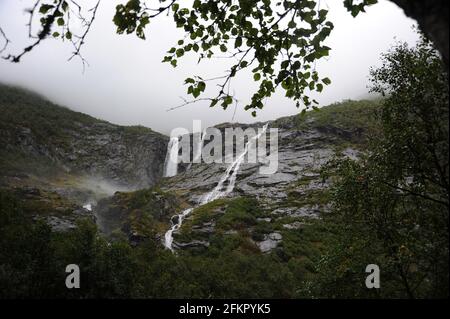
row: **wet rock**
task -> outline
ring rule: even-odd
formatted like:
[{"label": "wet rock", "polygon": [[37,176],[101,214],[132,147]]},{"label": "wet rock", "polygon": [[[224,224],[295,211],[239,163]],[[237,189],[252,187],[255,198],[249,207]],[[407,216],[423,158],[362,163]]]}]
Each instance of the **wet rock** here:
[{"label": "wet rock", "polygon": [[288,207],[278,208],[272,211],[271,214],[280,216],[299,217],[303,217],[318,218],[322,210],[320,205],[316,204],[318,205],[306,205],[302,207]]},{"label": "wet rock", "polygon": [[184,243],[174,241],[173,244],[172,244],[175,249],[179,249],[196,248],[205,248],[209,247],[210,243],[206,241],[197,240],[193,240],[189,242],[182,242]]},{"label": "wet rock", "polygon": [[224,232],[224,235],[234,235],[238,234],[238,231],[236,230],[228,230]]},{"label": "wet rock", "polygon": [[353,160],[357,160],[361,155],[361,152],[357,150],[351,148],[347,148],[341,153],[345,156]]},{"label": "wet rock", "polygon": [[297,221],[295,222],[294,222],[290,224],[283,224],[283,228],[290,230],[292,230],[299,229],[303,227],[304,223]]},{"label": "wet rock", "polygon": [[215,229],[215,222],[207,222],[200,225],[198,225],[192,226],[192,231],[197,233],[201,233],[210,234],[214,233]]},{"label": "wet rock", "polygon": [[75,229],[77,227],[76,226],[72,221],[54,216],[51,216],[46,219],[47,224],[51,227],[53,231],[58,232],[64,232]]},{"label": "wet rock", "polygon": [[276,248],[281,241],[283,236],[279,233],[272,233],[268,235],[265,235],[265,240],[256,243],[261,252],[266,253]]}]

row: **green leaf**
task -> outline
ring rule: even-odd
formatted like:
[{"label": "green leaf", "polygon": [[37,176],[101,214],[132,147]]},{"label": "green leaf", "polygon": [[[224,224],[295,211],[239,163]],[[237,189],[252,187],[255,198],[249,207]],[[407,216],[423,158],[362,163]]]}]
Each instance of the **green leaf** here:
[{"label": "green leaf", "polygon": [[177,50],[176,51],[176,56],[179,58],[183,56],[184,54],[184,49],[179,49]]},{"label": "green leaf", "polygon": [[218,102],[218,100],[217,99],[213,99],[211,102],[210,107],[214,107]]},{"label": "green leaf", "polygon": [[325,85],[330,85],[331,84],[331,80],[330,79],[326,77],[327,78],[323,78],[322,81]]},{"label": "green leaf", "polygon": [[62,7],[63,11],[67,12],[67,11],[69,7],[68,3],[65,1],[62,3]]},{"label": "green leaf", "polygon": [[194,88],[193,91],[192,96],[193,94],[194,98],[198,98],[200,96],[201,92],[199,88]]},{"label": "green leaf", "polygon": [[54,6],[52,5],[47,4],[43,4],[43,6],[42,4],[39,10],[40,13],[43,14],[47,13],[50,9],[54,8]]},{"label": "green leaf", "polygon": [[202,92],[204,92],[206,88],[206,83],[204,82],[199,82],[198,85],[198,89]]},{"label": "green leaf", "polygon": [[235,48],[238,48],[242,46],[242,37],[238,37],[237,39],[236,37],[235,44]]}]

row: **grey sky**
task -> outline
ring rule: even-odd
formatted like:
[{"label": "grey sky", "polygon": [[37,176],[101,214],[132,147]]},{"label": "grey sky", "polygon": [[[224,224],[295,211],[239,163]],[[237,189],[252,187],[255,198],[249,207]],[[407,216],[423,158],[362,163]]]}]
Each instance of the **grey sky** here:
[{"label": "grey sky", "polygon": [[[224,112],[220,107],[211,110],[206,103],[198,103],[167,113],[168,108],[181,104],[180,96],[186,97],[186,88],[182,85],[185,78],[194,74],[208,77],[221,76],[231,62],[225,59],[214,59],[197,65],[195,56],[186,56],[176,69],[161,61],[165,53],[184,33],[176,29],[170,18],[164,17],[150,24],[146,32],[147,40],[143,41],[133,36],[117,36],[112,21],[116,4],[124,1],[111,0],[102,2],[96,22],[89,35],[83,53],[90,65],[83,75],[80,61],[66,62],[71,53],[71,47],[58,40],[48,40],[25,57],[19,65],[0,60],[0,81],[25,86],[36,91],[65,106],[114,123],[126,125],[140,124],[167,134],[175,127],[191,128],[193,119],[201,120],[205,126],[231,121],[234,107]],[[356,99],[366,97],[369,68],[379,64],[380,53],[386,51],[396,39],[413,43],[418,39],[412,28],[414,22],[406,17],[400,9],[388,1],[383,0],[355,19],[343,9],[342,0],[326,0],[321,4],[330,8],[329,18],[335,25],[335,29],[326,44],[333,49],[328,59],[322,59],[317,66],[321,76],[328,76],[334,82],[315,98],[323,105],[349,98]],[[256,87],[250,73],[243,73],[234,80],[232,90],[241,102],[234,121],[241,122],[264,121],[298,113],[294,103],[283,97],[282,90],[267,101],[265,109],[259,113],[256,119],[242,109]],[[27,44],[27,15],[22,11],[33,1],[0,0],[0,25],[13,41],[10,47],[16,54]]]}]

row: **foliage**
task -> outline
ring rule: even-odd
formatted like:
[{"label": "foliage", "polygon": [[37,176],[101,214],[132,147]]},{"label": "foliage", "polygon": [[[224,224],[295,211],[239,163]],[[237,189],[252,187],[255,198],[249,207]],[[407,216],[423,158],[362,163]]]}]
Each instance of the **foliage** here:
[{"label": "foliage", "polygon": [[56,161],[66,154],[74,154],[74,137],[83,142],[90,143],[84,137],[94,130],[98,133],[101,130],[108,132],[116,132],[132,145],[138,137],[151,135],[165,138],[160,134],[141,126],[117,126],[82,113],[73,111],[68,108],[52,103],[42,96],[22,88],[6,85],[0,83],[0,146],[0,171],[8,174],[19,173],[29,173],[39,176],[48,177],[67,172],[60,161]]},{"label": "foliage", "polygon": [[[388,94],[382,109],[382,132],[371,141],[369,154],[360,161],[339,159],[329,167],[329,173],[335,176],[336,182],[333,193],[334,206],[333,217],[340,230],[334,241],[329,244],[329,250],[317,267],[321,276],[311,286],[313,295],[335,297],[360,297],[381,296],[418,298],[448,297],[448,253],[448,82],[439,56],[425,39],[412,49],[405,44],[399,44],[383,57],[383,65],[378,69],[372,70],[373,91]],[[380,265],[382,276],[382,289],[376,292],[368,291],[361,283],[362,271],[368,263]],[[358,290],[356,285],[348,286],[350,282],[360,283]]]},{"label": "foliage", "polygon": [[298,115],[296,119],[297,129],[318,128],[328,126],[333,126],[342,130],[364,130],[371,134],[375,130],[378,128],[378,121],[377,114],[382,104],[381,100],[373,99],[375,100],[362,100],[358,101],[348,100],[322,107],[320,110],[308,112],[303,115]]},{"label": "foliage", "polygon": [[[220,54],[235,60],[225,75],[212,79],[204,79],[198,74],[186,79],[187,93],[193,97],[195,103],[206,89],[209,81],[219,82],[219,93],[214,97],[201,99],[209,101],[211,106],[220,105],[225,109],[237,101],[230,92],[230,84],[237,73],[245,69],[251,70],[252,77],[260,86],[244,109],[252,111],[253,117],[264,105],[264,99],[271,96],[279,86],[283,88],[287,97],[292,98],[299,108],[302,104],[308,108],[319,103],[309,97],[308,91],[322,92],[325,86],[331,83],[328,77],[320,77],[315,68],[315,62],[329,55],[331,48],[323,44],[334,28],[333,22],[327,20],[328,10],[321,6],[319,0],[282,0],[274,2],[267,0],[197,0],[188,3],[176,0],[160,0],[156,8],[144,0],[129,0],[125,3],[117,5],[113,21],[117,28],[117,33],[135,33],[138,38],[145,39],[145,29],[154,19],[163,14],[172,14],[175,25],[185,31],[185,37],[169,50],[163,61],[176,67],[180,59],[187,53],[194,52],[200,60],[209,59]],[[30,51],[48,37],[65,39],[75,47],[72,57],[79,56],[85,64],[85,60],[79,52],[94,21],[100,1],[90,9],[73,1],[61,0],[37,1],[28,12],[30,16],[29,35],[37,40],[19,55],[9,55],[5,58],[13,62],[19,62],[23,55]],[[365,11],[366,7],[375,4],[378,0],[343,0],[344,5],[353,16]],[[41,30],[34,36],[32,32],[32,23],[34,15],[40,17]],[[81,24],[83,32],[79,34],[73,34],[73,25],[77,22]]]},{"label": "foliage", "polygon": [[[49,227],[42,223],[32,223],[23,213],[20,200],[11,193],[4,191],[0,191],[0,263],[0,298],[22,298],[26,297],[43,298],[117,298],[121,297],[136,298],[266,298],[294,297],[295,293],[294,275],[287,264],[270,255],[252,254],[230,250],[222,250],[219,255],[209,256],[199,256],[184,254],[177,256],[168,251],[157,249],[152,239],[132,248],[128,242],[119,240],[109,242],[97,233],[95,225],[88,221],[82,221],[75,230],[61,233],[51,232]],[[65,266],[74,263],[79,265],[81,270],[81,289],[68,290],[65,286]]]}]

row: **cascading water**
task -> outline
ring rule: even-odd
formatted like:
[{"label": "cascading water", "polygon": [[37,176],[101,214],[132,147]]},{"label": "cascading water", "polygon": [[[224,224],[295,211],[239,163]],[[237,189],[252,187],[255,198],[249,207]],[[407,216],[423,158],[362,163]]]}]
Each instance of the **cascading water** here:
[{"label": "cascading water", "polygon": [[[165,235],[165,239],[164,246],[169,249],[172,250],[173,236],[173,232],[177,231],[181,226],[184,219],[186,217],[193,211],[193,208],[190,208],[185,210],[180,214],[176,215],[171,218],[172,226],[166,233]],[[176,223],[173,223],[173,219],[176,217],[178,219]]]},{"label": "cascading water", "polygon": [[178,171],[178,165],[179,145],[179,141],[178,137],[172,137],[168,145],[168,149],[165,162],[165,168],[164,177],[172,177],[177,175]]},{"label": "cascading water", "polygon": [[[225,196],[232,192],[234,188],[238,171],[245,157],[249,150],[249,148],[253,146],[253,143],[257,141],[267,130],[268,124],[266,124],[261,131],[257,135],[253,137],[247,142],[243,151],[236,159],[227,169],[225,173],[215,188],[202,199],[201,205],[203,205],[210,202]],[[224,191],[224,185],[228,180],[228,185]]]},{"label": "cascading water", "polygon": [[[207,134],[206,133],[206,128],[202,133],[200,142],[198,145],[196,150],[195,155],[193,159],[193,163],[195,163],[200,159],[202,154],[202,150],[204,145],[205,138]],[[190,163],[187,169],[189,170],[192,167],[192,163]]]},{"label": "cascading water", "polygon": [[[213,190],[205,195],[197,207],[201,206],[220,198],[224,197],[233,191],[235,184],[238,170],[250,148],[256,145],[256,141],[266,132],[268,125],[267,123],[261,131],[247,142],[243,151],[230,166],[229,166],[217,185]],[[166,232],[164,246],[173,251],[172,245],[173,241],[173,233],[180,229],[184,220],[195,208],[190,208],[177,215],[171,217],[172,227]],[[174,217],[178,218],[177,223],[173,222]],[[228,180],[228,184],[226,188],[224,186]]]}]

